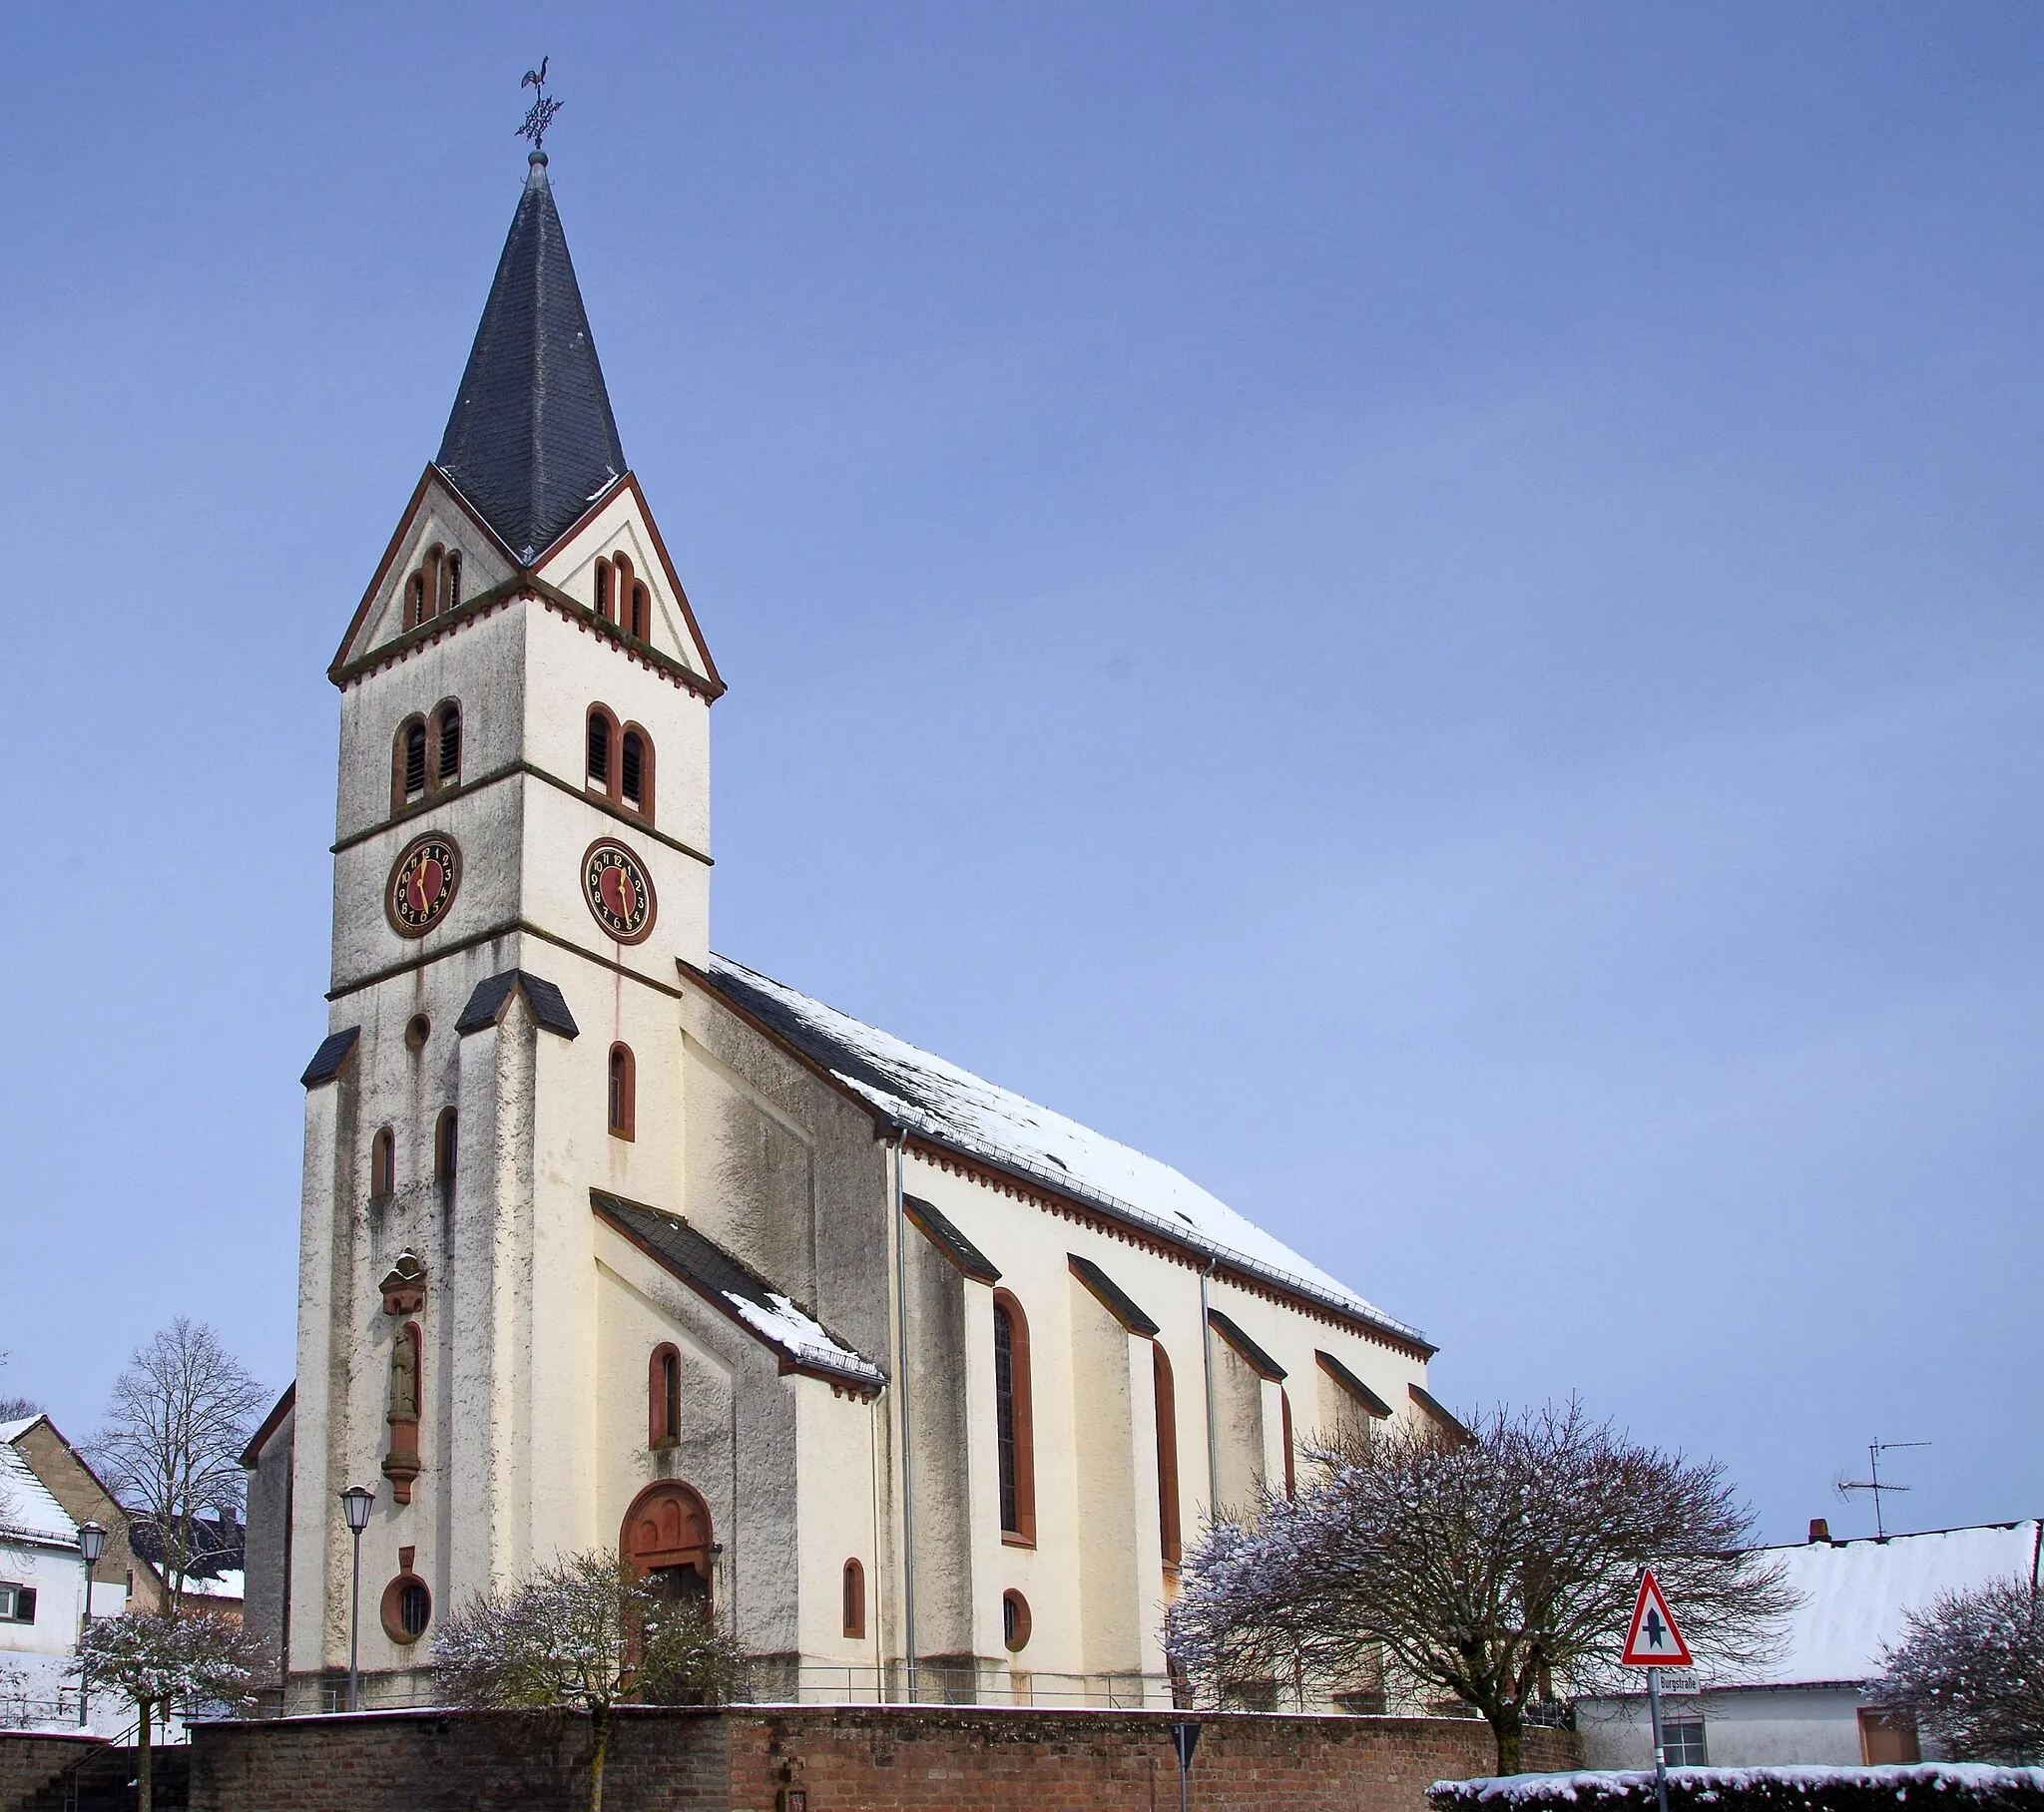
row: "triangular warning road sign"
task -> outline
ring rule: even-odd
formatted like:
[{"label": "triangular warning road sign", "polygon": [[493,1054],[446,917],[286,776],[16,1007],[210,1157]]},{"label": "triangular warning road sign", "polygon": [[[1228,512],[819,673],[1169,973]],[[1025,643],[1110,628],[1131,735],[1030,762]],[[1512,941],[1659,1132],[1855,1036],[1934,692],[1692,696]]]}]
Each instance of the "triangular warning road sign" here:
[{"label": "triangular warning road sign", "polygon": [[1626,1665],[1689,1667],[1695,1663],[1653,1573],[1649,1569],[1643,1575],[1621,1662]]}]

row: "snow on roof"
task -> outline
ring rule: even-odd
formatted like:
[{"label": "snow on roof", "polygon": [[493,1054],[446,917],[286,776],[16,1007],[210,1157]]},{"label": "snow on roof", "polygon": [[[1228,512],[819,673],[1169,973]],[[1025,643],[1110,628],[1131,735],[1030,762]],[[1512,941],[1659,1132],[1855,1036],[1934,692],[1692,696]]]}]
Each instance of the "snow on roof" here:
[{"label": "snow on roof", "polygon": [[242,1601],[246,1596],[246,1574],[239,1570],[225,1570],[212,1577],[191,1577],[186,1580],[184,1588],[187,1594]]},{"label": "snow on roof", "polygon": [[733,1289],[722,1292],[741,1319],[765,1337],[786,1349],[799,1358],[878,1383],[885,1381],[878,1368],[850,1349],[833,1340],[819,1323],[778,1292],[769,1292],[765,1305]]},{"label": "snow on roof", "polygon": [[1758,1668],[1730,1671],[1721,1677],[1727,1684],[1782,1685],[1872,1679],[1880,1673],[1884,1645],[1901,1637],[1909,1610],[1924,1608],[1942,1592],[1973,1587],[2015,1574],[2028,1581],[2037,1559],[2040,1523],[2032,1521],[1872,1539],[1816,1543],[1762,1551],[1784,1564],[1788,1584],[1802,1598],[1788,1620],[1781,1654]]},{"label": "snow on roof", "polygon": [[25,1458],[11,1444],[15,1435],[28,1427],[35,1417],[24,1421],[0,1424],[0,1542],[11,1536],[70,1546],[76,1545],[78,1526],[29,1467]]},{"label": "snow on roof", "polygon": [[44,1419],[40,1413],[32,1416],[0,1422],[0,1441],[10,1444],[37,1422]]},{"label": "snow on roof", "polygon": [[1191,1246],[1419,1341],[1417,1329],[1395,1320],[1168,1165],[722,956],[712,956],[709,976],[714,985],[882,1112],[940,1143],[1041,1181],[1045,1188],[1097,1204]]}]

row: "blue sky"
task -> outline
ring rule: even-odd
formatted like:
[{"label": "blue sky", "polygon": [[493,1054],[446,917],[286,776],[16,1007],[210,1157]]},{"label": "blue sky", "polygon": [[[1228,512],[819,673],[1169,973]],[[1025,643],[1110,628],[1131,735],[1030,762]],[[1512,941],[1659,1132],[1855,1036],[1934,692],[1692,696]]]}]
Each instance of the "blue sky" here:
[{"label": "blue sky", "polygon": [[1872,1524],[1829,1490],[1871,1437],[1928,1439],[1896,1518],[1921,1528],[2044,1510],[2037,1418],[2044,748],[2043,16],[2033,7],[763,5],[65,8],[20,15],[10,32],[0,372],[9,651],[0,666],[0,910],[6,1374],[83,1433],[127,1350],[177,1312],[211,1318],[267,1382],[289,1376],[302,1065],[323,1030],[336,702],[322,670],[443,422],[523,173],[518,75],[545,51],[564,107],[548,150],[622,431],[732,690],[715,712],[718,947],[1175,1162],[1441,1343],[1435,1389],[1458,1405],[1576,1393],[1649,1439],[1724,1458],[1775,1539]]}]

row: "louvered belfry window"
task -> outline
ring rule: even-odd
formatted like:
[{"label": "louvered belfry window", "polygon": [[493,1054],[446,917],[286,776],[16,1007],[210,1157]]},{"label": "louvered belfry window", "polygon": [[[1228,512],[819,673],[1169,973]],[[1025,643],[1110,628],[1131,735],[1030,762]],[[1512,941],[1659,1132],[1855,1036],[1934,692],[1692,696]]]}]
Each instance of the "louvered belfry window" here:
[{"label": "louvered belfry window", "polygon": [[461,759],[461,717],[458,705],[448,704],[440,712],[438,727],[438,782],[444,786],[458,778]]},{"label": "louvered belfry window", "polygon": [[637,731],[629,731],[622,737],[621,752],[621,793],[625,802],[635,807],[642,803],[644,756],[643,740]]},{"label": "louvered belfry window", "polygon": [[587,741],[587,779],[590,784],[608,790],[610,776],[610,747],[612,724],[602,709],[593,709],[588,716]]},{"label": "louvered belfry window", "polygon": [[404,766],[404,790],[407,798],[415,798],[425,792],[427,779],[427,734],[423,722],[413,722],[406,731]]}]

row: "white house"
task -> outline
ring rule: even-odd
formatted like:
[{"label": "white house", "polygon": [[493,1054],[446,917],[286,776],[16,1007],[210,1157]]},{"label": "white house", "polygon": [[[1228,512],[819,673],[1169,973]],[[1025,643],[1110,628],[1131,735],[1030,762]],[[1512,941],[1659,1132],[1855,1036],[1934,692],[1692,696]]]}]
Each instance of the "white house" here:
[{"label": "white house", "polygon": [[[64,1678],[81,1632],[85,1595],[84,1567],[78,1544],[78,1526],[39,1479],[12,1443],[36,1418],[0,1424],[0,1714],[12,1720],[76,1717],[75,1686]],[[94,1614],[120,1614],[127,1596],[121,1586],[94,1586]]]},{"label": "white house", "polygon": [[[1701,1681],[1673,1675],[1676,1692],[1663,1700],[1671,1763],[1722,1766],[1800,1764],[1850,1765],[1921,1760],[1914,1726],[1870,1709],[1863,1689],[1881,1673],[1884,1647],[1903,1635],[1908,1612],[1926,1607],[1941,1594],[2005,1578],[2037,1580],[2044,1523],[2030,1521],[1890,1537],[1831,1541],[1824,1522],[1813,1522],[1808,1544],[1760,1551],[1779,1558],[1801,1602],[1787,1624],[1779,1652],[1763,1666],[1712,1671],[1708,1655],[1699,1654]],[[1652,1765],[1651,1722],[1642,1693],[1577,1700],[1576,1713],[1588,1766],[1633,1768]]]}]

